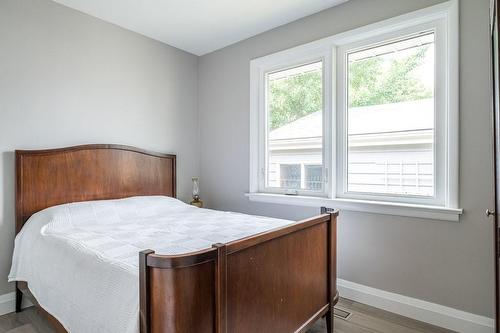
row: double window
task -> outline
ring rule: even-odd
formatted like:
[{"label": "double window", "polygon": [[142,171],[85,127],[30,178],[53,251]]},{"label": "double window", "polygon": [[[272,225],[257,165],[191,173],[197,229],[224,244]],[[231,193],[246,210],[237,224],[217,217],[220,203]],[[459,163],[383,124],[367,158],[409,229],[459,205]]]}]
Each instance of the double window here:
[{"label": "double window", "polygon": [[301,197],[314,197],[354,203],[375,202],[396,204],[400,207],[405,204],[457,209],[458,141],[457,25],[456,1],[452,1],[431,8],[264,57],[251,61],[251,157],[250,194],[286,194]]}]

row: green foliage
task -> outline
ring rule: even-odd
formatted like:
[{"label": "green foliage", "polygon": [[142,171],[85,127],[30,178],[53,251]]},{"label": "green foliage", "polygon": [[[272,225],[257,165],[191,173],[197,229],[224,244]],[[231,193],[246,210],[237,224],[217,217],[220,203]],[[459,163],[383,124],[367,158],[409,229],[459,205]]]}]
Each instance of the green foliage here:
[{"label": "green foliage", "polygon": [[[384,60],[380,57],[374,57],[352,62],[349,67],[349,97],[350,107],[356,107],[408,101],[432,97],[432,91],[424,86],[422,82],[412,76],[412,71],[423,63],[427,48],[421,48],[405,58],[401,59]],[[269,96],[270,128],[275,129],[322,109],[322,79],[320,71],[314,71],[278,80],[269,81]]]},{"label": "green foliage", "polygon": [[320,71],[313,71],[283,79],[270,81],[269,85],[270,93],[269,107],[271,116],[270,123],[271,130],[296,120],[304,116],[322,109],[322,80]]},{"label": "green foliage", "polygon": [[374,57],[353,62],[349,65],[349,107],[355,107],[376,105],[401,102],[432,97],[432,91],[424,86],[422,82],[412,76],[412,71],[422,64],[427,48],[421,48],[407,57],[399,60],[395,59],[389,60],[389,64],[384,64],[384,60],[380,57]]}]

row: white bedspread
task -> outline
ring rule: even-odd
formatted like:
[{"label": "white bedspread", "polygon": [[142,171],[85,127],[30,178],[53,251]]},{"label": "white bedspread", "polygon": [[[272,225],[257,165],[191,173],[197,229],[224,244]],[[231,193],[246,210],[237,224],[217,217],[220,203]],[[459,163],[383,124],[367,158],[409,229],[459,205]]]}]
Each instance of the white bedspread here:
[{"label": "white bedspread", "polygon": [[152,249],[161,254],[178,254],[205,249],[218,242],[223,243],[294,223],[290,221],[196,208],[175,199],[161,196],[148,196],[123,199],[73,203],[48,208],[33,215],[16,237],[12,266],[8,281],[26,281],[34,295],[42,306],[62,323],[69,332],[76,333],[138,333],[139,327],[138,254],[141,250]]}]

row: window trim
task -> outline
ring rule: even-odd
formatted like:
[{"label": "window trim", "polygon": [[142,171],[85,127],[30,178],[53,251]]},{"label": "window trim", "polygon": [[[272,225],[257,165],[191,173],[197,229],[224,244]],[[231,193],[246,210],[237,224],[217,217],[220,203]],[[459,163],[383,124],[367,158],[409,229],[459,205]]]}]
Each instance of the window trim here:
[{"label": "window trim", "polygon": [[[250,65],[250,180],[248,196],[250,200],[256,201],[308,206],[324,204],[348,210],[370,212],[403,216],[414,216],[455,221],[462,212],[459,206],[458,180],[459,174],[459,84],[458,79],[459,71],[458,0],[452,0],[345,32],[263,57],[251,60]],[[444,121],[448,124],[441,132],[446,149],[444,153],[444,168],[446,172],[444,179],[444,193],[440,201],[429,202],[425,200],[415,201],[374,200],[374,195],[362,197],[343,196],[336,183],[338,172],[336,156],[339,149],[338,131],[339,111],[333,119],[333,114],[340,103],[336,83],[339,72],[336,57],[340,54],[338,50],[342,47],[396,33],[435,23],[437,20],[443,25],[446,50],[444,57],[447,62],[444,87],[446,94],[445,102],[447,110]],[[302,191],[296,196],[283,195],[283,191],[265,191],[259,184],[260,157],[265,138],[262,134],[262,109],[260,104],[263,98],[261,79],[263,73],[271,68],[282,68],[285,63],[305,63],[297,60],[322,53],[326,59],[323,63],[324,99],[329,98],[324,104],[323,132],[324,150],[323,164],[326,172],[325,193],[318,197]]]},{"label": "window trim", "polygon": [[350,199],[330,198],[325,198],[309,196],[289,196],[280,194],[266,193],[245,193],[245,195],[250,201],[257,202],[312,207],[322,207],[320,206],[332,207],[342,210],[381,214],[387,215],[411,217],[425,219],[459,222],[459,216],[463,213],[463,209],[459,208],[444,207],[402,203]]}]

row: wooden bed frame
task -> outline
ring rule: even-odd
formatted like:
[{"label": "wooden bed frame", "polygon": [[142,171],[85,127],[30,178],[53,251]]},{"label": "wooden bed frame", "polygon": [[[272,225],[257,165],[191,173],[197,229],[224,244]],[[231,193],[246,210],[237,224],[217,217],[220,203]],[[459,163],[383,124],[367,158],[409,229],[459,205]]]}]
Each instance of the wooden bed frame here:
[{"label": "wooden bed frame", "polygon": [[[140,321],[140,333],[214,332],[219,333],[279,333],[304,332],[322,316],[326,317],[327,333],[333,333],[334,321],[333,308],[339,299],[336,284],[336,220],[338,212],[321,208],[321,215],[284,227],[225,244],[214,244],[212,248],[189,254],[170,256],[156,254],[151,249],[139,253]],[[157,195],[176,196],[176,156],[150,152],[131,147],[114,145],[85,145],[60,149],[24,151],[16,150],[16,234],[20,230],[29,217],[36,212],[48,207],[69,202],[121,198],[140,195]],[[20,311],[23,294],[42,310],[58,332],[66,332],[62,324],[37,304],[26,282],[16,282],[16,311]]]}]

